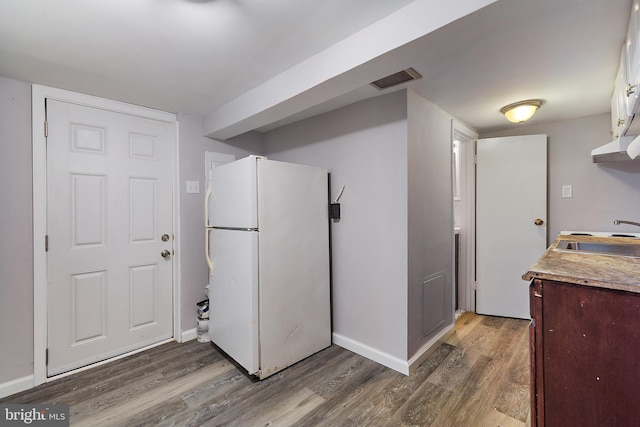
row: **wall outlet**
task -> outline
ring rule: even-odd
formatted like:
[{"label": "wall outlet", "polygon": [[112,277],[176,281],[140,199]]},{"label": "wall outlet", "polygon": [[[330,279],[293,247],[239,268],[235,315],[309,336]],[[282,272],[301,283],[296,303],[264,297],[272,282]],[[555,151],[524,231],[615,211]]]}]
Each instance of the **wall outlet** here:
[{"label": "wall outlet", "polygon": [[189,193],[193,194],[200,193],[199,185],[199,181],[186,181],[186,192]]},{"label": "wall outlet", "polygon": [[572,186],[570,185],[565,185],[563,186],[562,187],[562,197],[565,198],[572,198]]}]

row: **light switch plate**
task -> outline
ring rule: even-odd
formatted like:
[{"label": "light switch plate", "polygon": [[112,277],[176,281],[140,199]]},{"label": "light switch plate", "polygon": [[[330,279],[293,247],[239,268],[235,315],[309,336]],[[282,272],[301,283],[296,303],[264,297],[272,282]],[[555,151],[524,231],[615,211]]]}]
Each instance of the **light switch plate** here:
[{"label": "light switch plate", "polygon": [[193,194],[200,193],[199,185],[199,181],[186,181],[186,192],[189,193]]},{"label": "light switch plate", "polygon": [[572,186],[570,185],[565,185],[563,186],[562,187],[562,197],[565,198],[572,198]]}]

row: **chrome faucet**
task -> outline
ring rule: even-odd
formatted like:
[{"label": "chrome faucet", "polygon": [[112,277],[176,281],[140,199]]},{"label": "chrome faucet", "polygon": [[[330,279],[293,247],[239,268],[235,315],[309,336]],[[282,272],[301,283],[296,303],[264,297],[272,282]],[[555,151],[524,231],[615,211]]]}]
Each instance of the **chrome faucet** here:
[{"label": "chrome faucet", "polygon": [[613,221],[614,225],[627,224],[631,225],[638,226],[640,227],[640,223],[636,222],[629,221],[616,219],[616,220]]}]

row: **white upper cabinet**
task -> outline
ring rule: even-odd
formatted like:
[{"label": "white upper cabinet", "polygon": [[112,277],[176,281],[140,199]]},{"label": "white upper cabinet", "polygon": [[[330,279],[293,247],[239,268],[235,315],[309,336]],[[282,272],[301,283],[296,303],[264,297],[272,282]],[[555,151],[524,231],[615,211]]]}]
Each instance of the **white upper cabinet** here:
[{"label": "white upper cabinet", "polygon": [[626,67],[626,51],[623,47],[622,51],[620,63],[614,85],[614,91],[611,100],[611,127],[612,135],[614,139],[624,135],[628,127],[627,102],[627,90]]},{"label": "white upper cabinet", "polygon": [[[621,62],[616,79],[612,101],[612,130],[614,138],[625,135],[627,136],[640,135],[640,12],[640,0],[634,0],[625,44],[622,49]],[[623,100],[616,99],[621,96],[625,99]]]},{"label": "white upper cabinet", "polygon": [[623,54],[626,54],[626,74],[627,86],[626,90],[627,98],[627,114],[630,116],[634,115],[638,109],[640,96],[640,36],[639,29],[640,7],[639,0],[635,0],[633,4],[629,26]]}]

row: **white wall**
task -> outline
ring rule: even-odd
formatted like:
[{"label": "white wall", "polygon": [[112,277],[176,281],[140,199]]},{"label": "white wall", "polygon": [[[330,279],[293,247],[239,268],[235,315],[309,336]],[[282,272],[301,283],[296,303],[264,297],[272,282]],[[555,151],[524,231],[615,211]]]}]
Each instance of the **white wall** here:
[{"label": "white wall", "polygon": [[[640,161],[620,162],[608,164],[593,164],[589,153],[592,149],[611,141],[610,130],[610,115],[606,113],[577,119],[537,125],[523,125],[504,132],[481,135],[482,138],[488,137],[535,134],[548,134],[548,237],[550,243],[561,230],[640,232],[640,228],[631,226],[613,226],[612,221],[617,218],[640,221]],[[573,198],[561,198],[563,185],[573,185]]]},{"label": "white wall", "polygon": [[452,192],[452,116],[419,95],[409,90],[408,95],[408,299],[408,354],[410,358],[436,334],[454,323],[453,286],[453,215]]},{"label": "white wall", "polygon": [[31,87],[25,83],[0,77],[0,253],[0,384],[33,374],[33,284],[32,191],[31,106]]},{"label": "white wall", "polygon": [[406,92],[397,92],[392,94],[360,102],[329,113],[276,129],[266,134],[265,154],[271,159],[327,167],[331,174],[331,195],[335,198],[342,185],[346,186],[341,201],[342,218],[332,224],[333,274],[332,300],[334,336],[349,340],[362,351],[367,349],[369,357],[379,357],[389,362],[395,359],[407,362],[407,163]]},{"label": "white wall", "polygon": [[[204,211],[205,169],[204,152],[209,151],[235,155],[237,159],[253,154],[260,154],[261,146],[260,142],[262,135],[255,133],[249,133],[230,140],[226,143],[203,137],[202,117],[182,113],[178,115],[179,125],[180,150],[179,154],[181,195],[180,206],[181,217],[180,236],[182,295],[181,307],[182,311],[181,321],[183,332],[196,327],[196,303],[205,298],[205,287],[208,282],[208,268],[205,260]],[[185,189],[186,181],[200,181],[200,193],[194,194],[186,194]]]}]

